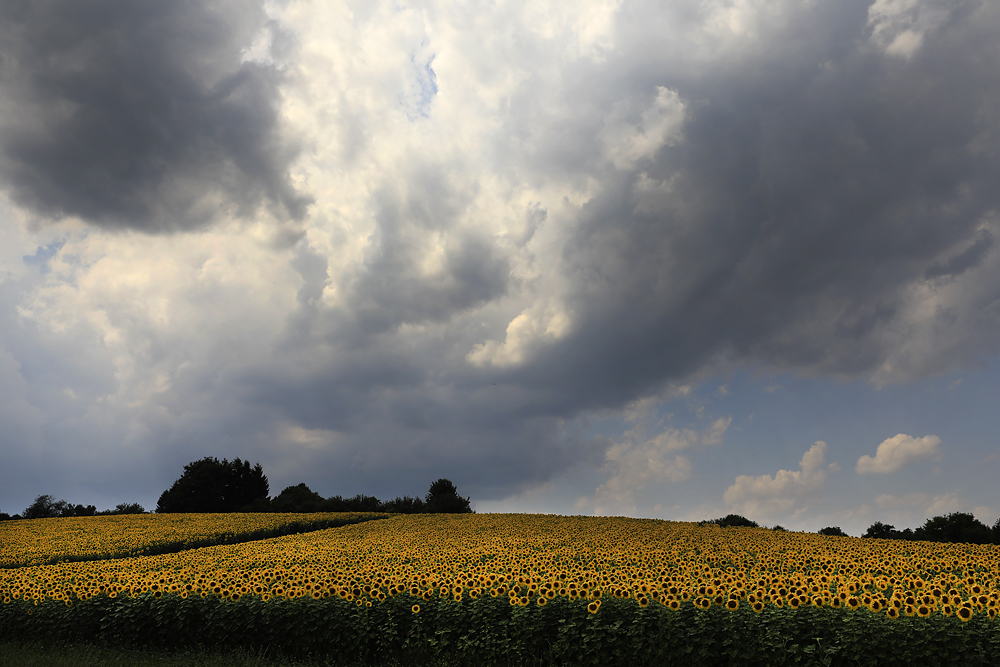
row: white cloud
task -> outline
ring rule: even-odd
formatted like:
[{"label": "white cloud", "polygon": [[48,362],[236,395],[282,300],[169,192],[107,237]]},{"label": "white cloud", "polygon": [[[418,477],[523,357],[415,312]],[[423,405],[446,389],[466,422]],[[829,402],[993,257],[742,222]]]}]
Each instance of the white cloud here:
[{"label": "white cloud", "polygon": [[834,463],[824,467],[827,444],[818,440],[802,457],[799,470],[793,471],[781,469],[773,476],[767,474],[758,476],[740,475],[724,494],[724,502],[732,509],[758,521],[767,515],[785,514],[794,511],[799,514],[822,493],[825,480],[828,472],[836,472],[840,468]]},{"label": "white cloud", "polygon": [[890,55],[906,59],[911,58],[922,46],[926,34],[946,21],[949,13],[940,0],[876,0],[868,9],[868,23],[872,30],[871,41]]},{"label": "white cloud", "polygon": [[658,85],[655,99],[641,114],[639,121],[636,125],[629,121],[630,105],[625,102],[618,102],[605,120],[600,136],[605,145],[608,156],[617,169],[630,169],[639,160],[652,157],[659,148],[673,142],[678,136],[685,117],[685,104],[675,91]]},{"label": "white cloud", "polygon": [[929,435],[922,438],[915,438],[902,433],[885,440],[878,446],[875,457],[864,455],[858,459],[855,469],[856,473],[861,474],[880,473],[884,474],[894,472],[920,459],[931,457],[939,457],[943,454],[940,445],[940,437]]},{"label": "white cloud", "polygon": [[645,436],[645,423],[641,421],[608,449],[603,470],[609,477],[595,492],[595,513],[606,514],[615,509],[630,508],[634,511],[633,503],[637,492],[652,484],[664,482],[681,482],[690,478],[695,465],[689,456],[680,453],[694,448],[712,446],[723,444],[726,431],[731,422],[731,416],[717,419],[700,433],[693,429],[665,429],[650,439]]},{"label": "white cloud", "polygon": [[571,329],[571,319],[569,313],[561,305],[554,303],[546,304],[542,303],[523,311],[508,324],[503,342],[492,340],[477,345],[467,354],[466,359],[472,364],[479,367],[490,365],[501,367],[515,366],[524,363],[545,343],[556,341],[565,336]]}]

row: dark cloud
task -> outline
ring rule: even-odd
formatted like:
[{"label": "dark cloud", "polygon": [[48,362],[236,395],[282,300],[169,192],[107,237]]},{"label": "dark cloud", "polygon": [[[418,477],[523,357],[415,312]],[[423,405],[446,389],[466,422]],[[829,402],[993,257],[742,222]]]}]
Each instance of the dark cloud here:
[{"label": "dark cloud", "polygon": [[69,0],[4,3],[0,9],[0,94],[4,99],[4,114],[0,126],[0,177],[16,202],[44,218],[74,216],[107,228],[127,228],[156,233],[199,228],[225,213],[247,216],[265,202],[281,217],[301,218],[310,199],[295,191],[288,177],[288,166],[297,150],[281,138],[278,125],[280,71],[272,64],[241,61],[241,55],[262,31],[271,30],[278,51],[288,51],[287,40],[254,0],[182,1],[152,4],[127,0],[106,0],[83,4]]},{"label": "dark cloud", "polygon": [[[239,282],[248,266],[199,247],[186,265],[202,280],[186,291],[149,294],[138,279],[90,302],[117,355],[76,372],[94,374],[92,395],[121,393],[116,413],[92,418],[116,426],[90,435],[90,442],[144,440],[161,471],[207,455],[261,459],[275,487],[304,481],[323,493],[422,494],[430,480],[447,475],[476,499],[496,498],[537,485],[582,462],[599,469],[611,438],[585,438],[573,430],[574,418],[617,410],[666,386],[745,366],[892,382],[920,378],[974,363],[1000,346],[1000,287],[995,244],[1000,206],[1000,6],[987,2],[935,2],[934,20],[900,16],[875,39],[870,2],[740,4],[679,0],[623,3],[605,51],[591,59],[584,39],[515,24],[509,53],[446,40],[469,31],[438,30],[425,55],[401,59],[403,75],[393,71],[392,57],[353,60],[297,99],[315,103],[317,159],[308,177],[324,195],[319,212],[262,257],[246,244],[237,246],[260,267],[260,281]],[[2,173],[19,202],[49,215],[76,214],[105,225],[159,231],[204,225],[221,205],[247,211],[264,201],[301,216],[305,202],[288,184],[289,151],[277,130],[278,69],[239,60],[260,29],[271,29],[272,58],[292,57],[295,41],[252,6],[178,3],[152,8],[106,2],[89,11],[43,3],[4,6],[4,85],[20,115],[6,116]],[[86,382],[65,382],[43,362],[47,349],[0,359],[11,389],[29,394],[43,379],[50,396],[31,399],[59,414]],[[376,46],[388,34],[365,9],[346,42]],[[199,317],[156,320],[142,310],[144,303],[188,305]],[[454,63],[487,71],[480,59],[499,69],[483,93]],[[134,399],[126,378],[165,377],[164,388]],[[922,36],[897,45],[910,20]],[[670,130],[675,98],[683,107],[683,121]],[[11,296],[5,320],[14,322],[21,303]],[[42,267],[52,251],[42,249],[28,263]],[[77,424],[67,421],[58,437],[69,441]],[[550,326],[564,308],[569,327]],[[87,344],[111,357],[103,339]],[[323,50],[309,52],[321,69]]]},{"label": "dark cloud", "polygon": [[953,256],[943,263],[935,263],[925,271],[925,278],[929,279],[943,277],[958,276],[966,271],[979,265],[991,251],[995,241],[994,236],[986,229],[980,231],[976,240],[968,248]]},{"label": "dark cloud", "polygon": [[[995,136],[999,119],[994,76],[1000,57],[986,37],[997,31],[997,12],[984,4],[959,6],[908,60],[869,44],[868,4],[855,2],[797,8],[758,38],[756,52],[698,68],[663,53],[656,25],[620,25],[626,49],[589,76],[567,75],[564,105],[580,112],[545,133],[539,105],[527,99],[512,108],[511,131],[531,147],[531,168],[598,182],[595,196],[582,206],[558,257],[542,256],[570,287],[561,295],[536,285],[538,299],[559,296],[573,317],[570,335],[538,345],[523,364],[472,366],[464,356],[484,335],[475,320],[493,318],[479,309],[523,288],[510,277],[511,263],[495,243],[467,234],[457,223],[471,196],[453,177],[425,163],[375,194],[375,230],[362,267],[338,287],[348,296],[312,330],[309,351],[327,345],[327,361],[320,364],[303,352],[299,363],[262,371],[246,382],[246,400],[273,407],[294,423],[339,434],[326,468],[348,480],[333,460],[367,478],[374,470],[455,471],[486,498],[530,487],[583,459],[598,463],[609,441],[566,437],[565,421],[595,409],[614,408],[711,369],[750,364],[844,377],[873,376],[906,344],[894,332],[914,326],[906,299],[936,271],[957,276],[988,260],[993,235],[980,229],[1000,203]],[[600,133],[622,99],[629,101],[625,121],[640,123],[659,86],[676,91],[686,108],[679,138],[626,166],[603,163]],[[982,317],[948,332],[949,341],[974,336],[976,343],[934,366],[923,362],[940,350],[921,351],[888,380],[925,376],[989,353],[1000,344],[998,318]],[[434,251],[442,255],[438,272],[425,274],[420,265]],[[508,318],[487,334],[503,341]]]},{"label": "dark cloud", "polygon": [[[853,377],[874,373],[898,350],[894,331],[921,324],[907,321],[906,301],[925,278],[958,274],[982,263],[992,248],[992,234],[976,231],[1000,205],[997,133],[1000,117],[995,73],[1000,67],[1000,52],[994,40],[1000,28],[1000,11],[992,3],[952,3],[949,21],[926,34],[921,48],[908,60],[865,44],[871,32],[866,3],[814,5],[790,17],[781,30],[761,36],[763,51],[727,67],[689,72],[665,62],[660,69],[647,66],[630,83],[638,89],[668,86],[688,104],[682,139],[627,171],[606,177],[602,192],[582,208],[580,228],[563,252],[574,286],[570,299],[577,318],[572,336],[547,347],[518,375],[522,382],[546,383],[569,410],[622,403],[672,378],[684,378],[721,360]],[[996,351],[1000,321],[984,312],[975,324],[980,331],[956,330],[946,336],[977,338],[977,346],[946,362],[954,368]],[[947,369],[913,363],[894,377],[902,380]]]}]

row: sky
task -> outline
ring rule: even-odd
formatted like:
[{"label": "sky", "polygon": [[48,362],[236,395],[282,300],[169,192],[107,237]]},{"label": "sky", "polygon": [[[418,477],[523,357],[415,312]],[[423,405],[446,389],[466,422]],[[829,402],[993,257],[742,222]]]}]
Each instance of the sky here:
[{"label": "sky", "polygon": [[832,525],[858,536],[875,521],[916,528],[929,517],[961,510],[991,525],[1000,515],[1000,364],[1000,4],[987,0],[500,0],[488,1],[180,0],[174,2],[30,0],[0,4],[0,512],[19,513],[41,493],[103,509],[134,501],[150,509],[189,462],[210,456],[262,463],[273,495],[301,481],[322,495],[423,496],[434,479],[449,477],[479,512],[529,512],[700,520],[738,513],[765,525],[812,531]]}]

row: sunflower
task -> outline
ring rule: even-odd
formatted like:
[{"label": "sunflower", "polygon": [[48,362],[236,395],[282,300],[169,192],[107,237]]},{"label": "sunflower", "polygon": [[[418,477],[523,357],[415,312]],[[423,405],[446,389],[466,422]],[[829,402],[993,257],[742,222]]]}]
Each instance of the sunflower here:
[{"label": "sunflower", "polygon": [[739,601],[736,599],[729,599],[726,603],[726,608],[731,611],[736,611],[739,607]]},{"label": "sunflower", "polygon": [[788,603],[791,608],[796,609],[800,606],[800,599],[796,596],[792,596],[788,599]]},{"label": "sunflower", "polygon": [[890,606],[885,614],[891,619],[897,619],[899,616],[899,612],[896,607]]},{"label": "sunflower", "polygon": [[954,609],[951,604],[944,604],[941,608],[942,614],[946,616],[950,616],[954,613]]},{"label": "sunflower", "polygon": [[594,602],[589,603],[587,607],[588,612],[592,614],[596,614],[600,607],[600,602],[596,601],[592,601]]},{"label": "sunflower", "polygon": [[541,607],[541,606],[545,606],[547,603],[547,597],[543,596],[540,596],[537,600],[537,605]]},{"label": "sunflower", "polygon": [[852,596],[847,598],[846,603],[847,607],[851,609],[858,609],[860,606],[860,601],[855,597]]},{"label": "sunflower", "polygon": [[411,608],[412,613],[417,614],[415,613],[419,613],[420,609],[420,607],[418,604],[414,604]]},{"label": "sunflower", "polygon": [[973,613],[971,608],[963,606],[957,609],[956,614],[962,622],[966,622],[972,618]]},{"label": "sunflower", "polygon": [[649,599],[644,595],[640,595],[642,596],[639,596],[638,601],[639,606],[644,608],[649,606]]},{"label": "sunflower", "polygon": [[[679,601],[675,599],[674,600],[670,600],[667,605],[671,610],[675,610],[679,609],[680,605]],[[996,610],[992,610],[990,611],[994,611]]]},{"label": "sunflower", "polygon": [[931,610],[926,604],[922,604],[917,607],[916,611],[916,615],[922,618],[928,618],[931,614]]}]

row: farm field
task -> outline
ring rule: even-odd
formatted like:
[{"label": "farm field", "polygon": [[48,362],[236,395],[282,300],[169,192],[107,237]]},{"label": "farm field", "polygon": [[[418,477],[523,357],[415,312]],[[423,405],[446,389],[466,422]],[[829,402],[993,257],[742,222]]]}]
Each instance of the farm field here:
[{"label": "farm field", "polygon": [[[182,646],[195,640],[250,647],[260,644],[294,655],[329,654],[347,663],[388,660],[420,664],[452,657],[499,664],[526,660],[546,664],[626,664],[684,653],[689,664],[838,664],[862,658],[861,664],[906,664],[920,657],[923,664],[946,664],[957,656],[973,664],[989,664],[1000,656],[1000,547],[868,540],[779,531],[624,518],[475,515],[402,515],[306,533],[159,555],[13,568],[0,571],[0,630],[29,640],[37,632],[101,636],[112,642]],[[134,517],[157,521],[170,516]]]},{"label": "farm field", "polygon": [[98,560],[189,549],[229,542],[244,542],[291,532],[301,532],[362,521],[386,516],[365,513],[264,514],[137,514],[0,522],[0,568],[40,565],[61,561]]}]

